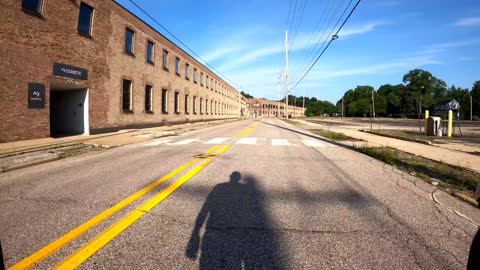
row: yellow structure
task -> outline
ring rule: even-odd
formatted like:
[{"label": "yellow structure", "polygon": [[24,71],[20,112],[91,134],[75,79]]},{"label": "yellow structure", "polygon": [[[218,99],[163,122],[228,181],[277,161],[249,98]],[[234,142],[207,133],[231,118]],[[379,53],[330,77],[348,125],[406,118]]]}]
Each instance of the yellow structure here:
[{"label": "yellow structure", "polygon": [[448,137],[452,137],[453,129],[453,114],[452,110],[449,110],[448,113],[448,126],[447,131]]}]

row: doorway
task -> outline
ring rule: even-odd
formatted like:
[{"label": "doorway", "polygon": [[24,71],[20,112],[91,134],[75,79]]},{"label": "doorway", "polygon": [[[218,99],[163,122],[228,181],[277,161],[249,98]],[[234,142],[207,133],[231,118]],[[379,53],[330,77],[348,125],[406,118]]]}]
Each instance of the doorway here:
[{"label": "doorway", "polygon": [[50,94],[50,132],[52,137],[60,137],[84,134],[89,135],[88,104],[88,89],[51,89]]}]

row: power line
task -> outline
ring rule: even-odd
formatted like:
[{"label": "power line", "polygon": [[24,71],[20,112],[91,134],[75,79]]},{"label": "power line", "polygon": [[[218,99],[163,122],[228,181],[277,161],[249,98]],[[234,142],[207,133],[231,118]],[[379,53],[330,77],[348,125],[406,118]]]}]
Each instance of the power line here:
[{"label": "power line", "polygon": [[[317,54],[321,51],[322,47],[325,46],[326,42],[327,42],[328,38],[326,38],[318,49],[317,51],[316,49],[317,47],[323,39],[328,30],[326,30],[322,35],[315,46],[314,51],[312,51],[313,54],[309,53],[309,57],[312,56],[312,58],[306,62],[305,61],[305,65],[301,66],[301,69],[297,70],[296,69],[295,75],[303,73],[307,68],[314,60],[315,59]],[[334,30],[340,22],[343,17],[350,6],[354,0],[350,0],[348,4],[345,8],[332,28],[331,32],[325,37],[327,37],[331,36]],[[343,6],[343,0],[341,4],[340,4],[332,15],[333,15],[338,11],[341,6]]]},{"label": "power line", "polygon": [[[344,1],[340,2],[341,1],[330,1],[330,3],[336,2],[340,4],[336,6],[334,5],[329,5],[328,10],[326,16],[322,16],[323,19],[319,21],[315,28],[314,33],[315,33],[307,44],[314,43],[316,44],[310,47],[303,55],[302,59],[295,64],[292,74],[292,78],[296,77],[299,73],[303,73],[309,65],[315,58],[315,57],[322,47],[317,48],[326,35],[328,35],[328,27],[330,19],[336,17],[334,16],[339,10],[343,6]],[[319,30],[325,28],[323,32]],[[301,63],[305,60],[308,60],[303,63]]]},{"label": "power line", "polygon": [[300,83],[311,70],[313,67],[324,53],[328,48],[332,42],[338,38],[338,34],[343,27],[351,16],[361,1],[362,0],[358,0],[357,2],[350,12],[336,32],[331,38],[327,45],[309,68],[301,78],[300,80],[296,82],[294,86],[291,89],[291,91]]},{"label": "power line", "polygon": [[229,79],[229,78],[216,69],[200,56],[192,49],[188,46],[176,36],[165,27],[136,3],[132,0],[127,0],[131,3],[141,11],[148,17],[158,25],[169,34],[182,45],[205,64],[224,78],[229,82],[238,87],[239,89],[243,89],[243,87]]}]

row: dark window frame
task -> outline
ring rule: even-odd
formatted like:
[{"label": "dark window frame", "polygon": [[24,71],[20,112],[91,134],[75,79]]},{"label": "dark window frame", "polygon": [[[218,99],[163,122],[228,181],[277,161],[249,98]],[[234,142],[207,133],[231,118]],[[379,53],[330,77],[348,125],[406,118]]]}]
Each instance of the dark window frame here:
[{"label": "dark window frame", "polygon": [[190,69],[190,65],[187,63],[185,63],[185,78],[186,80],[190,80],[190,75],[189,73]]},{"label": "dark window frame", "polygon": [[180,76],[180,71],[181,61],[179,57],[176,57],[175,60],[175,72],[177,76]]},{"label": "dark window frame", "polygon": [[189,95],[187,94],[186,93],[184,97],[185,97],[184,103],[185,109],[185,114],[189,114],[189,110],[188,101]]},{"label": "dark window frame", "polygon": [[195,68],[194,67],[193,74],[193,81],[196,85],[197,83],[197,75],[196,77],[197,73],[197,69]]},{"label": "dark window frame", "polygon": [[175,114],[179,114],[180,112],[180,95],[179,91],[175,91],[174,94],[174,112]]},{"label": "dark window frame", "polygon": [[162,58],[162,66],[165,71],[169,71],[168,64],[168,58],[169,54],[168,50],[164,49],[163,51]]},{"label": "dark window frame", "polygon": [[[135,56],[135,31],[128,27],[126,27],[125,34],[125,43],[124,50],[126,54],[133,56]],[[131,42],[130,40],[131,46],[131,50],[129,50],[128,45],[128,37],[129,39],[128,33],[132,32],[131,38]]]},{"label": "dark window frame", "polygon": [[[125,113],[132,113],[133,111],[133,81],[128,79],[123,79],[122,82],[122,111]],[[126,88],[126,82],[128,82],[128,99],[126,99]],[[126,101],[128,101],[128,108],[124,105],[126,105]]]},{"label": "dark window frame", "polygon": [[[152,114],[153,112],[153,86],[147,84],[145,87],[145,112],[148,113]],[[147,104],[147,96],[149,101]]]},{"label": "dark window frame", "polygon": [[[151,64],[154,65],[155,61],[155,42],[151,41],[152,40],[147,40],[146,55],[146,61]],[[149,57],[149,46],[151,43],[151,57]],[[150,58],[152,59],[149,59]]]},{"label": "dark window frame", "polygon": [[43,14],[42,16],[43,10],[44,0],[38,0],[37,7],[38,8],[33,9],[27,5],[26,6],[25,2],[30,2],[27,0],[22,0],[21,6],[23,11],[30,14],[43,18]]},{"label": "dark window frame", "polygon": [[[77,25],[77,30],[79,34],[92,38],[93,21],[95,12],[95,9],[91,6],[83,2],[80,3],[79,11],[79,15]],[[86,32],[81,29],[81,24],[80,20],[81,20],[82,7],[86,8],[89,12],[90,10],[90,16],[88,26],[88,31]]]},{"label": "dark window frame", "polygon": [[168,89],[163,88],[161,92],[161,96],[162,98],[161,103],[162,101],[161,109],[163,114],[168,114]]}]

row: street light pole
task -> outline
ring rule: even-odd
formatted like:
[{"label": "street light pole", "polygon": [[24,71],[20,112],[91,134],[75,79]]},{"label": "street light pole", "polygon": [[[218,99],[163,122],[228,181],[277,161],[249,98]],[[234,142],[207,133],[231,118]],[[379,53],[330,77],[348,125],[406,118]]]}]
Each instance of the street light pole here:
[{"label": "street light pole", "polygon": [[288,119],[288,81],[288,33],[286,28],[285,33],[285,40],[286,52],[285,50],[286,56],[286,63],[285,61],[286,66],[285,83],[286,98],[285,101],[285,117]]}]

